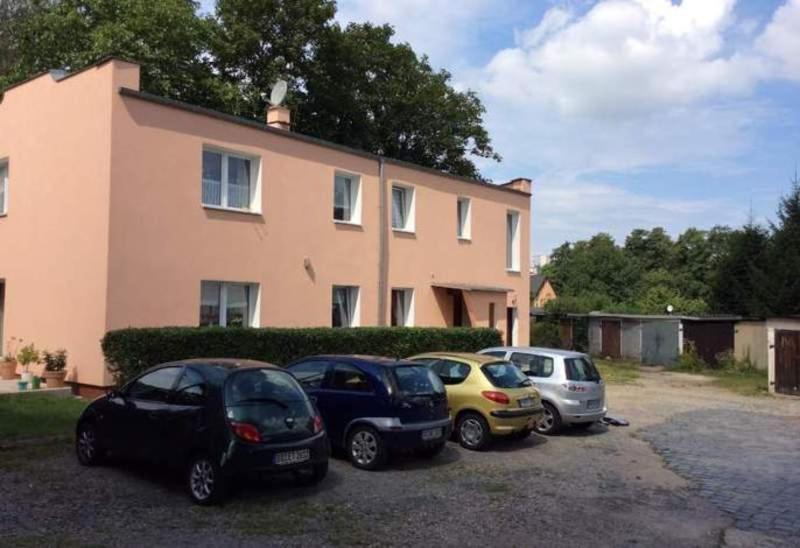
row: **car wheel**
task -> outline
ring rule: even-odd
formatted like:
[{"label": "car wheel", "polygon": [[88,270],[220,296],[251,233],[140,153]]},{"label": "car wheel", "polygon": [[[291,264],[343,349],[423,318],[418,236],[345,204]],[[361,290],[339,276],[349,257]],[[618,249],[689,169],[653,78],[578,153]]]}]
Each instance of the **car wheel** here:
[{"label": "car wheel", "polygon": [[539,434],[550,435],[556,434],[560,430],[562,423],[560,415],[556,408],[547,402],[543,402],[544,411],[543,416],[536,424],[535,429]]},{"label": "car wheel", "polygon": [[438,456],[443,450],[447,442],[443,442],[432,446],[422,448],[417,451],[417,455],[423,458],[429,459]]},{"label": "car wheel", "polygon": [[200,505],[210,505],[218,503],[224,498],[227,490],[227,482],[222,473],[218,464],[206,454],[202,453],[194,456],[190,461],[187,474],[187,486],[189,494],[193,501]]},{"label": "car wheel", "polygon": [[95,425],[89,422],[84,422],[79,426],[76,438],[76,452],[77,458],[80,464],[86,466],[94,466],[102,463],[104,454]]},{"label": "car wheel", "polygon": [[294,472],[294,479],[296,484],[300,486],[311,486],[316,485],[322,481],[326,477],[328,470],[328,463],[327,461],[322,464],[313,465],[311,467]]},{"label": "car wheel", "polygon": [[384,464],[387,457],[385,445],[381,436],[374,428],[367,426],[355,426],[349,434],[347,444],[348,456],[351,462],[355,467],[367,470],[375,470]]},{"label": "car wheel", "polygon": [[456,428],[458,433],[458,439],[463,448],[479,451],[485,449],[491,441],[491,432],[487,421],[480,415],[476,413],[466,413],[460,417]]}]

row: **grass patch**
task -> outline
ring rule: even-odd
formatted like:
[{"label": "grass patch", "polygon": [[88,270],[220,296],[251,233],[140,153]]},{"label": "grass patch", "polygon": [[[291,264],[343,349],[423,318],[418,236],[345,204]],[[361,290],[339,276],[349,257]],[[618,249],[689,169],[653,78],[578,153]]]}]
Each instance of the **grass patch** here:
[{"label": "grass patch", "polygon": [[71,450],[72,444],[72,439],[68,437],[49,439],[47,443],[29,444],[20,445],[12,448],[0,449],[0,470],[25,470],[31,468],[36,462]]},{"label": "grass patch", "polygon": [[728,390],[741,395],[750,396],[764,396],[769,394],[768,385],[768,376],[766,371],[754,370],[756,369],[740,371],[729,369],[698,369],[676,368],[675,371],[692,374],[702,375],[714,378],[714,385]]},{"label": "grass patch", "polygon": [[22,439],[31,439],[45,437],[71,437],[78,417],[86,405],[86,401],[70,397],[57,397],[45,395],[12,395],[0,397],[0,444]]},{"label": "grass patch", "polygon": [[638,363],[626,361],[615,361],[598,359],[594,362],[605,382],[609,384],[630,384],[636,381],[640,374]]}]

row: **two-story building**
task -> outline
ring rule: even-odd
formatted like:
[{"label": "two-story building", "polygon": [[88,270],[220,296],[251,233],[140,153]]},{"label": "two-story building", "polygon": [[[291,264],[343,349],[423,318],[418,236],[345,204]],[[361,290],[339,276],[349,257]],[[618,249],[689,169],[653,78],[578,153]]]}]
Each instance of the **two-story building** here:
[{"label": "two-story building", "polygon": [[44,348],[67,348],[70,358],[68,379],[80,386],[110,385],[99,342],[106,331],[131,326],[212,325],[266,327],[335,326],[490,326],[500,329],[511,344],[528,343],[530,180],[518,179],[504,185],[487,184],[355,150],[292,132],[285,109],[271,109],[266,123],[242,119],[139,91],[139,65],[111,58],[75,73],[45,73],[4,91],[0,109],[0,338],[18,337]]}]

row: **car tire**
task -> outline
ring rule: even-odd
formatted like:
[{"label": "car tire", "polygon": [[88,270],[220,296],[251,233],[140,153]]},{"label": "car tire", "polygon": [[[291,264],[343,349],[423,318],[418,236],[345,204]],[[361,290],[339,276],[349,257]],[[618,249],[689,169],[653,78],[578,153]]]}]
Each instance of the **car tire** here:
[{"label": "car tire", "polygon": [[84,466],[95,466],[103,463],[105,455],[96,426],[91,422],[86,421],[80,424],[77,431],[75,448],[77,458],[80,464]]},{"label": "car tire", "polygon": [[458,440],[462,447],[466,449],[478,451],[484,450],[490,444],[492,435],[488,423],[480,414],[470,412],[462,415],[459,419],[456,428],[458,435]]},{"label": "car tire", "polygon": [[319,484],[326,476],[328,472],[328,462],[326,461],[323,463],[314,465],[305,469],[294,472],[294,479],[296,484],[300,486],[313,486]]},{"label": "car tire", "polygon": [[228,481],[224,476],[217,462],[205,453],[198,453],[191,458],[187,469],[186,480],[188,493],[193,502],[204,506],[218,504],[224,499],[228,489]]},{"label": "car tire", "polygon": [[536,424],[535,429],[537,433],[547,435],[553,435],[559,432],[562,426],[562,419],[557,409],[551,404],[543,401],[544,412],[543,416]]},{"label": "car tire", "polygon": [[417,455],[422,458],[429,459],[435,458],[437,456],[442,452],[447,442],[443,442],[434,445],[422,448],[417,451]]},{"label": "car tire", "polygon": [[387,450],[384,442],[378,431],[372,427],[364,425],[357,425],[350,432],[347,439],[347,454],[350,461],[355,467],[366,470],[376,470],[385,464],[387,457]]}]

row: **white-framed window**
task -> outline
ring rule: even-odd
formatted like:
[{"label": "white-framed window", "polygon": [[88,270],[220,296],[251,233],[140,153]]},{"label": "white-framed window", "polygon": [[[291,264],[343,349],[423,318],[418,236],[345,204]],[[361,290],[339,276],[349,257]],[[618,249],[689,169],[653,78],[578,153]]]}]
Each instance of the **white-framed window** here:
[{"label": "white-framed window", "polygon": [[513,211],[508,211],[506,218],[506,235],[507,239],[506,248],[506,270],[519,272],[520,268],[520,236],[519,231],[520,217],[519,212]]},{"label": "white-framed window", "polygon": [[0,161],[0,215],[7,215],[8,199],[8,175],[9,169],[7,161]]},{"label": "white-framed window", "polygon": [[332,327],[357,327],[360,323],[360,294],[359,287],[355,286],[333,286],[332,291]]},{"label": "white-framed window", "polygon": [[200,317],[199,325],[202,327],[211,326],[236,327],[258,327],[259,321],[259,284],[210,281],[201,281],[201,290]]},{"label": "white-framed window", "polygon": [[360,176],[337,172],[334,178],[333,218],[335,222],[339,222],[357,224],[361,224],[361,211]]},{"label": "white-framed window", "polygon": [[457,234],[459,239],[471,239],[471,199],[464,197],[459,197],[457,201]]},{"label": "white-framed window", "polygon": [[392,229],[400,231],[413,232],[415,229],[415,193],[413,187],[397,184],[392,184]]},{"label": "white-framed window", "polygon": [[210,147],[204,147],[202,154],[202,204],[207,207],[228,209],[240,211],[256,212],[260,211],[259,159]]},{"label": "white-framed window", "polygon": [[403,288],[393,288],[391,294],[391,326],[410,327],[414,325],[414,293],[413,289]]}]

